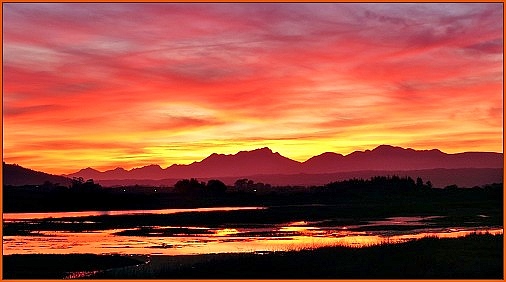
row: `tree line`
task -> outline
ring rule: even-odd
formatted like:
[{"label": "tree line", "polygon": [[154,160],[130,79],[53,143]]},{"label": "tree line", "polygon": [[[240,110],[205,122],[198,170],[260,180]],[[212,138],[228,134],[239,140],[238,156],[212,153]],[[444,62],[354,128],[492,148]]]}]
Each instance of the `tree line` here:
[{"label": "tree line", "polygon": [[340,192],[352,190],[362,191],[366,190],[368,191],[372,190],[379,191],[403,191],[426,190],[434,188],[431,181],[424,182],[421,177],[417,177],[416,181],[412,178],[408,176],[404,177],[395,175],[391,176],[376,176],[369,179],[355,178],[341,181],[331,182],[323,186],[317,187],[313,190],[320,192]]},{"label": "tree line", "polygon": [[174,190],[175,192],[191,194],[201,194],[220,195],[225,193],[227,187],[222,181],[214,179],[210,180],[207,183],[203,182],[199,182],[195,177],[190,179],[183,179],[178,181],[174,186]]},{"label": "tree line", "polygon": [[[330,182],[324,185],[307,187],[308,191],[315,192],[326,192],[337,193],[349,191],[362,192],[371,192],[373,191],[382,192],[417,191],[433,189],[433,185],[430,180],[424,181],[420,176],[415,179],[408,176],[401,177],[396,175],[390,176],[375,176],[368,179],[356,178],[346,180]],[[175,193],[199,195],[208,195],[217,196],[225,194],[227,191],[244,192],[250,193],[275,191],[280,190],[285,190],[293,186],[286,186],[280,187],[274,186],[260,182],[256,183],[252,180],[245,178],[237,179],[233,186],[228,186],[220,180],[216,179],[211,179],[206,182],[200,181],[196,178],[191,178],[187,179],[182,179],[176,182],[172,190]],[[41,185],[27,185],[41,191],[63,191],[86,192],[97,192],[104,191],[103,187],[92,179],[85,180],[81,177],[74,177],[68,187],[46,181]],[[455,185],[444,186],[445,190],[453,190],[461,188]],[[167,190],[160,190],[160,192],[171,192],[170,186]],[[484,186],[472,188],[489,188]],[[135,187],[141,187],[136,184]]]}]

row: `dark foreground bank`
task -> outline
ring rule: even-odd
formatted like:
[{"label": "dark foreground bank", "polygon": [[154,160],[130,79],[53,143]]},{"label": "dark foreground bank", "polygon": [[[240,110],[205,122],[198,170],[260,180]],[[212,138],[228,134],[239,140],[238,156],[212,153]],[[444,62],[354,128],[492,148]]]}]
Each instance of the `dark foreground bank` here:
[{"label": "dark foreground bank", "polygon": [[457,279],[503,279],[503,236],[485,235],[471,235],[463,238],[451,239],[427,238],[395,245],[383,245],[364,248],[329,247],[320,249],[271,253],[262,255],[256,254],[232,254],[219,257],[209,256],[209,259],[181,267],[159,266],[156,272],[153,268],[140,269],[122,277],[120,272],[109,272],[99,273],[93,278],[120,278],[195,279],[292,279],[296,278],[315,279],[351,279],[355,278],[366,279],[444,279],[448,278]]},{"label": "dark foreground bank", "polygon": [[133,257],[114,255],[73,254],[69,255],[38,254],[32,255],[11,255],[3,256],[2,275],[2,279],[59,279],[68,278],[74,275],[85,275],[96,271],[142,264],[146,261],[139,256]]},{"label": "dark foreground bank", "polygon": [[106,255],[18,255],[4,256],[3,278],[64,278],[73,272],[88,271],[99,271],[85,278],[100,279],[134,278],[139,279],[260,279],[264,278],[277,279],[305,278],[310,279],[347,279],[351,278],[372,279],[443,279],[447,278],[458,279],[503,279],[503,235],[475,235],[454,239],[445,239],[427,238],[394,245],[383,245],[364,248],[331,247],[312,250],[291,251],[262,254],[222,254],[195,256],[152,256],[147,264],[142,264],[142,258]]}]

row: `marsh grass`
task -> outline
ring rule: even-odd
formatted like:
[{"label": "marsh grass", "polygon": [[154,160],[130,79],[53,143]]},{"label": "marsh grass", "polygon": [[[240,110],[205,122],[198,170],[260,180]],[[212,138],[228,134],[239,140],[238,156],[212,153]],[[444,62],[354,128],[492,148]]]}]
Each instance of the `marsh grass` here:
[{"label": "marsh grass", "polygon": [[316,245],[298,246],[289,246],[284,250],[270,250],[265,252],[174,256],[153,256],[149,258],[142,256],[96,255],[86,254],[64,255],[11,255],[3,257],[3,279],[59,279],[67,277],[73,273],[89,272],[90,276],[84,277],[94,279],[187,279],[294,279],[298,278],[315,279],[445,279],[503,279],[503,235],[479,234],[471,234],[464,237],[451,239],[445,238],[427,237],[390,245],[386,240],[381,243],[360,248],[349,246],[334,246],[317,248]]},{"label": "marsh grass", "polygon": [[129,273],[124,273],[120,271],[99,273],[92,278],[127,278],[192,279],[295,279],[299,278],[312,279],[503,279],[503,235],[479,234],[472,234],[465,237],[449,239],[445,238],[428,237],[395,244],[382,243],[360,248],[337,246],[318,248],[311,246],[294,248],[281,251],[271,251],[260,254],[249,253],[245,254],[219,254],[198,256],[179,264],[177,257],[159,257],[155,265],[148,264]]},{"label": "marsh grass", "polygon": [[[216,278],[233,278],[237,277],[244,278],[500,278],[502,274],[502,237],[496,238],[491,235],[484,235],[483,237],[473,236],[460,239],[445,239],[429,238],[411,241],[399,244],[382,244],[364,248],[330,247],[297,251],[289,251],[282,253],[260,257],[247,257],[242,260],[228,261],[223,261],[208,265],[201,265],[196,267],[200,271],[192,271],[199,277],[212,277],[214,273]],[[217,270],[221,270],[218,275]]]},{"label": "marsh grass", "polygon": [[122,267],[132,265],[138,265],[145,262],[139,257],[132,257],[116,255],[71,254],[67,255],[39,254],[31,255],[11,255],[3,256],[3,266],[2,264],[3,279],[61,279],[67,277],[69,274],[79,272],[79,273],[99,271],[105,269]]}]

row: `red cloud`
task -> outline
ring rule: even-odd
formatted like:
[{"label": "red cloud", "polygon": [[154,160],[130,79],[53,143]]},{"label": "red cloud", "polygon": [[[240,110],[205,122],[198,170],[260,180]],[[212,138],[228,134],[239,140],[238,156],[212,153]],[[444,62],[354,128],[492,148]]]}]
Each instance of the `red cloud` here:
[{"label": "red cloud", "polygon": [[[502,7],[499,3],[468,4],[462,3],[434,4],[270,3],[243,4],[231,3],[152,3],[148,4],[126,3],[6,3],[4,7],[4,139],[5,157],[30,163],[57,162],[55,158],[68,158],[65,164],[77,163],[68,152],[75,152],[82,143],[52,146],[50,140],[78,140],[81,135],[90,147],[97,146],[96,164],[106,168],[110,157],[121,157],[108,146],[143,151],[141,155],[135,154],[137,163],[147,163],[166,158],[172,161],[204,158],[212,149],[206,146],[226,146],[225,141],[241,149],[259,144],[287,144],[291,149],[314,147],[314,155],[333,148],[329,140],[348,141],[349,147],[389,142],[398,145],[438,146],[442,150],[477,149],[502,150],[502,111]],[[177,143],[176,157],[166,151],[146,150],[141,148],[159,148],[160,142]],[[449,130],[456,139],[430,142],[430,138],[441,138]],[[185,113],[169,113],[179,106],[185,107]],[[183,153],[185,141],[188,150],[193,150],[191,156]],[[57,150],[60,154],[48,154],[44,148]],[[87,151],[80,151],[79,160],[86,158]],[[31,144],[19,140],[30,137]],[[117,167],[120,159],[109,162]],[[480,135],[484,131],[493,133]]]}]

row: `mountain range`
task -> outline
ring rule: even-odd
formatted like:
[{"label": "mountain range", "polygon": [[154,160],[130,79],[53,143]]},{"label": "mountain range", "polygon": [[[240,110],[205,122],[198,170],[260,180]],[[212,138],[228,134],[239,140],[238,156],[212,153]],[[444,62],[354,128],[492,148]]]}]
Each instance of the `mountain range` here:
[{"label": "mountain range", "polygon": [[[139,184],[150,185],[172,185],[179,179],[192,177],[204,180],[213,178],[221,180],[228,184],[232,184],[237,178],[247,178],[275,185],[321,185],[333,181],[356,177],[366,178],[377,175],[402,175],[414,177],[422,176],[440,187],[451,184],[456,184],[468,187],[496,182],[503,182],[503,153],[485,152],[469,152],[448,154],[436,149],[430,150],[417,150],[386,145],[381,145],[372,150],[358,151],[345,155],[328,152],[310,158],[303,162],[296,161],[283,156],[266,147],[250,151],[242,151],[230,155],[214,153],[202,160],[186,165],[175,164],[165,168],[155,164],[128,170],[120,168],[104,171],[99,171],[89,167],[74,173],[62,176],[70,178],[75,177],[82,177],[86,179],[93,179],[106,186]],[[4,176],[4,184],[11,178]]]},{"label": "mountain range", "polygon": [[[227,155],[214,153],[202,160],[188,165],[179,165],[175,164],[164,169],[158,165],[153,165],[127,170],[120,168],[101,172],[90,167],[66,176],[71,177],[82,177],[86,179],[94,179],[113,184],[115,180],[135,180],[139,182],[158,180],[170,180],[194,177],[204,179],[214,178],[225,179],[231,179],[252,176],[269,180],[271,184],[276,184],[276,179],[288,179],[279,185],[310,185],[325,184],[317,179],[327,179],[331,175],[349,176],[362,175],[369,175],[373,176],[377,173],[412,171],[428,171],[422,174],[443,179],[445,173],[457,180],[462,177],[469,178],[472,174],[469,169],[485,169],[495,168],[494,173],[481,171],[486,175],[495,175],[494,180],[502,180],[503,154],[491,152],[468,152],[452,154],[448,154],[436,149],[430,150],[417,150],[386,145],[381,145],[372,150],[358,151],[345,155],[328,152],[310,158],[304,162],[300,162],[287,158],[268,148],[262,148],[250,151],[241,151],[235,154]],[[470,185],[473,181],[466,181],[462,182]],[[439,174],[435,173],[434,169],[440,169]],[[131,181],[123,181],[122,183],[134,183]],[[349,172],[363,172],[358,174]],[[464,174],[463,169],[468,169]],[[295,180],[290,182],[290,178]]]},{"label": "mountain range", "polygon": [[42,184],[47,181],[56,184],[67,186],[71,183],[71,179],[63,176],[54,175],[30,169],[14,164],[7,164],[3,161],[2,172],[3,184],[6,185],[20,186],[23,185],[38,185]]},{"label": "mountain range", "polygon": [[201,178],[218,177],[237,177],[249,175],[296,174],[302,173],[307,174],[315,174],[360,171],[400,171],[442,168],[448,169],[467,168],[503,168],[503,154],[488,152],[471,152],[448,154],[435,149],[431,150],[416,150],[386,145],[382,145],[372,150],[356,151],[348,155],[327,152],[317,156],[312,157],[304,162],[300,162],[287,158],[268,148],[263,148],[250,151],[241,151],[236,154],[228,155],[214,153],[202,160],[188,165],[179,165],[175,164],[164,169],[157,164],[129,170],[118,168],[101,172],[92,168],[87,168],[68,175],[68,177],[82,177],[87,179],[104,180],[127,179],[148,179],[155,180],[160,179],[197,177]]}]

